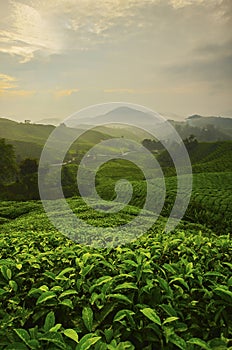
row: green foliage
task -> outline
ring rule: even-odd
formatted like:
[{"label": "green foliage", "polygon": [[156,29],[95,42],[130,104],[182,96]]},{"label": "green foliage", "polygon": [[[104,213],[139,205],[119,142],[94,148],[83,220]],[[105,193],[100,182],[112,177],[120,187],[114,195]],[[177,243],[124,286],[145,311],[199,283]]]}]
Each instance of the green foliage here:
[{"label": "green foliage", "polygon": [[[214,229],[217,233],[224,232],[231,232],[232,222],[232,172],[220,172],[216,173],[207,173],[193,174],[193,188],[190,203],[184,217],[187,221],[200,223]],[[166,189],[166,197],[163,209],[161,213],[165,218],[169,216],[173,207],[176,198],[177,186],[177,178],[173,176],[165,177]],[[139,208],[143,207],[145,202],[147,191],[146,181],[131,181],[133,188],[133,195],[130,204]],[[97,188],[102,198],[110,200],[115,199],[114,191],[115,181],[102,178],[101,181]],[[162,192],[160,188],[161,179],[156,178],[151,188],[153,195],[153,207],[158,206],[162,196]],[[181,209],[181,203],[179,203],[180,207]]]},{"label": "green foliage", "polygon": [[[175,202],[177,183],[172,163],[164,157],[162,165],[169,177],[165,178],[167,193],[162,215],[149,232],[126,246],[98,250],[77,244],[57,232],[47,218],[40,203],[33,200],[26,202],[0,201],[1,224],[0,246],[0,349],[6,350],[35,349],[101,350],[128,349],[195,350],[199,349],[214,350],[231,349],[232,325],[232,256],[231,251],[232,203],[231,142],[220,142],[213,144],[190,142],[188,148],[194,171],[194,184],[190,204],[184,219],[173,233],[164,232],[165,223]],[[111,228],[128,222],[138,214],[146,199],[146,185],[141,170],[124,160],[113,160],[102,166],[97,174],[96,183],[98,192],[103,198],[112,200],[115,196],[115,182],[123,177],[132,182],[133,196],[129,205],[118,213],[110,215],[88,208],[81,198],[68,199],[68,203],[76,215],[92,225],[107,227]],[[37,198],[36,188],[37,174],[26,166],[20,182],[4,187],[6,197],[15,196],[19,199],[29,192],[32,199]],[[77,164],[68,164],[62,168],[62,184],[66,198],[78,193],[75,188]],[[89,149],[93,141],[106,136],[96,131],[72,146],[68,158],[72,155],[80,160],[83,150]],[[38,139],[33,141],[40,142],[53,127],[35,129],[33,125],[20,125],[21,131],[38,131]],[[154,180],[154,204],[158,204],[161,198],[160,179]],[[72,131],[63,128],[64,133]]]},{"label": "green foliage", "polygon": [[19,166],[20,170],[20,175],[23,176],[31,174],[39,172],[38,171],[38,163],[36,159],[25,158],[22,162],[21,162]]},{"label": "green foliage", "polygon": [[5,139],[0,139],[0,185],[2,185],[10,182],[14,180],[16,176],[17,170],[17,166],[16,166],[14,150],[12,146],[12,145],[6,143]]},{"label": "green foliage", "polygon": [[[184,141],[188,151],[192,166],[193,173],[200,173],[219,172],[232,171],[232,142],[230,141],[211,142],[205,143],[207,142],[198,143],[195,139],[191,139],[187,141],[189,142]],[[174,165],[169,153],[165,150],[157,156],[157,158],[164,171],[165,175],[170,176],[175,175],[174,170]]]},{"label": "green foliage", "polygon": [[160,141],[157,141],[149,139],[144,139],[142,142],[143,146],[147,148],[148,150],[152,151],[156,151],[164,149],[164,147]]},{"label": "green foliage", "polygon": [[[90,247],[78,245],[57,232],[46,217],[39,203],[33,202],[21,203],[1,202],[1,210],[8,219],[1,227],[0,246],[0,349],[68,349],[72,350],[89,349],[159,349],[166,350],[229,349],[232,330],[232,267],[231,252],[232,246],[229,234],[216,235],[199,224],[182,223],[172,234],[163,231],[165,220],[161,218],[146,235],[126,246],[97,250]],[[79,198],[68,201],[76,214],[87,220],[93,220],[93,213]],[[128,207],[124,212],[108,220],[108,224],[115,225],[134,216],[137,208]],[[95,225],[101,225],[106,218],[102,214],[95,217]]]},{"label": "green foliage", "polygon": [[[39,159],[44,145],[50,134],[56,127],[52,125],[35,124],[31,123],[21,123],[10,120],[4,118],[0,118],[0,138],[3,137],[7,140],[8,143],[13,145],[15,149],[16,156],[19,161],[26,158],[35,158]],[[74,143],[72,147],[72,151],[81,150],[85,153],[87,149],[92,148],[90,147],[99,142],[100,140],[110,138],[106,131],[94,130],[94,129],[88,131],[83,135]],[[62,126],[59,126],[60,130],[60,141],[61,147],[65,145],[65,141],[73,137],[77,133],[76,129]]]}]

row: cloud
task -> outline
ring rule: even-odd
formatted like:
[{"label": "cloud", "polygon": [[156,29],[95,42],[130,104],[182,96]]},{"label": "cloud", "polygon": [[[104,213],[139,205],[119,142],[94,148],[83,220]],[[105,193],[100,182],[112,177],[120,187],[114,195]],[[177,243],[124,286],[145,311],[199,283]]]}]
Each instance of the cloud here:
[{"label": "cloud", "polygon": [[136,94],[149,94],[154,92],[154,89],[140,89],[124,88],[112,88],[108,89],[104,89],[104,93],[114,93],[121,94],[119,93]]},{"label": "cloud", "polygon": [[189,55],[191,59],[187,61],[183,61],[173,62],[165,67],[166,73],[175,77],[180,81],[184,80],[187,81],[201,81],[207,82],[211,84],[214,83],[223,82],[228,85],[228,82],[231,86],[232,78],[232,41],[230,40],[225,42],[219,43],[201,45],[195,48]]},{"label": "cloud", "polygon": [[1,74],[0,72],[0,91],[2,91],[14,88],[17,86],[15,83],[17,81],[16,78],[13,77],[5,74]]},{"label": "cloud", "polygon": [[198,3],[202,3],[205,1],[203,0],[170,0],[170,4],[175,8],[177,9],[180,8],[191,5]]},{"label": "cloud", "polygon": [[49,53],[54,53],[60,50],[59,39],[52,26],[51,19],[48,19],[34,7],[20,2],[10,0],[2,4],[3,8],[1,12],[5,14],[2,17],[0,29],[0,50],[1,52],[19,56],[22,63],[29,61],[34,57],[36,51],[41,51]]},{"label": "cloud", "polygon": [[53,92],[54,96],[58,98],[61,97],[69,96],[80,91],[80,89],[64,89],[62,90],[57,90]]},{"label": "cloud", "polygon": [[[99,44],[111,39],[115,35],[119,40],[119,33],[129,33],[130,28],[134,31],[136,27],[139,30],[152,24],[151,17],[156,11],[157,6],[169,7],[175,10],[185,7],[203,5],[210,6],[207,4],[220,5],[222,0],[175,0],[78,0],[55,0],[51,1],[39,0],[5,0],[0,3],[0,9],[2,14],[0,28],[0,52],[19,57],[21,63],[27,62],[38,56],[49,56],[55,54],[67,53],[76,50],[89,50]],[[223,3],[225,8],[226,0]]]},{"label": "cloud", "polygon": [[[12,76],[1,73],[0,74],[0,95],[11,96],[19,96],[23,97],[30,96],[34,95],[36,92],[36,90],[32,89],[31,90],[23,89],[18,86],[18,79]],[[80,91],[81,90],[76,88],[72,88],[70,89],[66,89],[46,90],[42,90],[38,92],[47,93],[51,93],[57,98],[62,97],[69,96]]]},{"label": "cloud", "polygon": [[16,78],[5,74],[0,73],[0,95],[3,96],[19,96],[23,97],[30,96],[35,94],[35,91],[33,90],[26,90],[18,89],[17,80]]},{"label": "cloud", "polygon": [[36,91],[34,90],[22,90],[18,89],[20,90],[12,90],[8,91],[0,90],[0,95],[12,96],[25,97],[32,96],[36,94]]},{"label": "cloud", "polygon": [[175,9],[183,8],[187,6],[196,6],[200,5],[209,6],[221,5],[223,1],[224,0],[209,0],[211,1],[205,0],[169,0],[170,5]]},{"label": "cloud", "polygon": [[126,93],[133,94],[137,91],[135,89],[119,88],[112,89],[112,88],[110,89],[104,89],[104,93]]},{"label": "cloud", "polygon": [[1,19],[0,32],[0,52],[18,56],[22,64],[33,59],[37,54],[46,55],[64,53],[74,49],[81,50],[91,49],[96,44],[96,40],[100,41],[107,36],[107,31],[114,25],[117,20],[133,17],[133,9],[150,2],[154,3],[158,0],[110,0],[79,0],[78,3],[73,0],[54,0],[50,2],[42,0],[25,0],[20,2],[11,0],[6,0],[0,4],[1,13],[4,13]]},{"label": "cloud", "polygon": [[[33,119],[49,114],[67,115],[77,108],[110,100],[128,98],[133,102],[151,106],[155,109],[166,110],[166,106],[176,114],[192,113],[199,107],[204,114],[227,109],[231,111],[231,80],[232,37],[231,32],[232,4],[231,0],[76,0],[0,0],[0,50],[1,72],[8,74],[13,80],[1,77],[1,85],[4,89],[4,96],[13,96],[9,103],[9,98],[1,98],[1,114],[6,114],[12,111],[17,115],[33,114]],[[15,98],[15,104],[13,98],[16,94],[24,96],[36,95],[27,99]],[[213,88],[220,98],[211,97]],[[81,88],[79,93],[76,88]]]},{"label": "cloud", "polygon": [[223,55],[228,55],[232,54],[232,38],[227,41],[219,42],[213,42],[202,45],[197,46],[194,50],[194,54],[195,54],[201,57],[214,57],[215,59],[215,56],[219,57]]}]

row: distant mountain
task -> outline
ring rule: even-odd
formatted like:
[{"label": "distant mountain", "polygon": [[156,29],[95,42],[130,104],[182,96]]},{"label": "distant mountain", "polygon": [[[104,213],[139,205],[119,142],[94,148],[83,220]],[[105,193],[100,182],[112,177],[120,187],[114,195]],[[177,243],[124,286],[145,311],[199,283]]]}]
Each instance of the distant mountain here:
[{"label": "distant mountain", "polygon": [[[158,136],[160,132],[160,139],[165,139],[167,140],[171,138],[170,132],[168,128],[165,128],[165,121],[157,121],[151,113],[147,113],[128,107],[118,107],[105,114],[86,118],[81,118],[75,121],[73,127],[84,127],[85,125],[94,126],[105,124],[104,126],[98,126],[99,130],[103,130],[109,134],[116,136],[123,135],[132,136],[133,139],[141,140],[141,137],[148,138],[155,138],[150,135],[143,134],[137,129],[125,124],[137,125],[142,128],[145,127],[149,130],[152,135],[155,130]],[[183,139],[187,138],[192,134],[196,136],[199,141],[213,142],[217,141],[232,140],[232,118],[214,117],[216,116],[205,117],[195,114],[194,115],[187,117],[184,121],[177,118],[169,120]],[[169,112],[169,117],[171,116]]]},{"label": "distant mountain", "polygon": [[178,132],[182,138],[185,138],[192,134],[196,136],[199,141],[204,142],[204,141],[208,142],[221,141],[232,140],[232,118],[228,118],[213,116],[206,117],[199,115],[195,114],[186,118],[185,121],[179,122],[171,120],[171,122]]},{"label": "distant mountain", "polygon": [[186,121],[187,124],[193,127],[203,128],[207,128],[209,125],[213,126],[221,132],[225,133],[226,135],[231,136],[232,134],[232,118],[218,117],[215,116],[203,117],[199,115],[194,115],[187,118]]},{"label": "distant mountain", "polygon": [[118,107],[102,115],[94,116],[90,117],[80,118],[76,120],[67,121],[67,125],[74,127],[82,128],[87,125],[90,126],[95,127],[99,130],[103,130],[114,137],[119,137],[121,136],[133,139],[138,141],[142,140],[146,138],[154,138],[153,133],[156,132],[162,140],[169,139],[170,133],[169,128],[165,128],[166,119],[157,120],[152,113],[148,113],[135,109],[127,107]]},{"label": "distant mountain", "polygon": [[94,118],[96,122],[105,123],[109,122],[114,123],[129,123],[127,124],[138,122],[136,123],[142,126],[143,125],[150,125],[154,122],[154,118],[151,114],[142,112],[135,109],[133,109],[126,107],[119,107],[101,116],[96,117]]},{"label": "distant mountain", "polygon": [[138,110],[127,107],[118,107],[120,108],[116,108],[109,112],[105,114],[97,116],[90,117],[88,118],[81,118],[76,121],[76,126],[83,125],[93,125],[95,126],[103,124],[119,123],[124,124],[130,124],[134,125],[135,123],[142,126],[144,125],[148,126],[152,126],[154,123],[155,119],[153,115],[148,113],[143,112]]}]

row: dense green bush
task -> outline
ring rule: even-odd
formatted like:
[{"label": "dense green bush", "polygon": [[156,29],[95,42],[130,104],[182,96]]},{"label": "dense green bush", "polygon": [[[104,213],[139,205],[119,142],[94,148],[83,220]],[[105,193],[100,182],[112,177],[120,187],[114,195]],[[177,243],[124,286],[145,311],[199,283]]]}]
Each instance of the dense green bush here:
[{"label": "dense green bush", "polygon": [[[107,349],[142,349],[146,350],[159,349],[169,350],[180,349],[192,350],[203,349],[231,349],[232,323],[232,260],[231,256],[232,246],[230,235],[217,235],[199,225],[183,222],[173,233],[165,233],[163,229],[165,220],[161,218],[147,234],[131,244],[113,249],[104,249],[98,250],[76,244],[54,230],[43,212],[40,203],[30,202],[23,204],[20,212],[20,205],[6,202],[1,204],[1,210],[7,218],[11,218],[14,212],[19,211],[14,220],[1,224],[0,249],[0,349],[76,349]],[[72,208],[85,220],[92,220],[93,214],[80,199],[74,199],[69,201]],[[135,214],[136,208],[128,208],[122,216],[117,216],[107,224],[114,225]],[[101,226],[104,214],[96,217],[95,224]]]}]

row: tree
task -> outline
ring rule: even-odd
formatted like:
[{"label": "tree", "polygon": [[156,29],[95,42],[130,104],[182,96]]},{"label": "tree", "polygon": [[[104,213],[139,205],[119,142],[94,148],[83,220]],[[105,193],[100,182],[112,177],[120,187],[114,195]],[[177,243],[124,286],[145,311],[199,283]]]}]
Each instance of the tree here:
[{"label": "tree", "polygon": [[17,173],[17,165],[15,160],[15,156],[14,149],[12,145],[6,143],[5,139],[0,139],[0,185],[4,185],[13,181],[14,181]]},{"label": "tree", "polygon": [[22,192],[26,199],[38,199],[39,197],[38,184],[38,163],[36,159],[32,159],[26,158],[21,162],[19,166],[20,170],[20,181]]},{"label": "tree", "polygon": [[39,172],[38,171],[38,163],[36,159],[32,159],[26,158],[21,162],[19,166],[20,170],[20,175],[24,176],[27,175],[35,173]]},{"label": "tree", "polygon": [[142,141],[142,145],[146,148],[151,151],[155,150],[157,150],[155,151],[160,150],[164,148],[161,142],[159,141],[157,141],[149,139],[145,139]]},{"label": "tree", "polygon": [[189,137],[184,140],[183,141],[188,151],[189,151],[195,148],[198,144],[197,138],[196,138],[192,133]]}]

